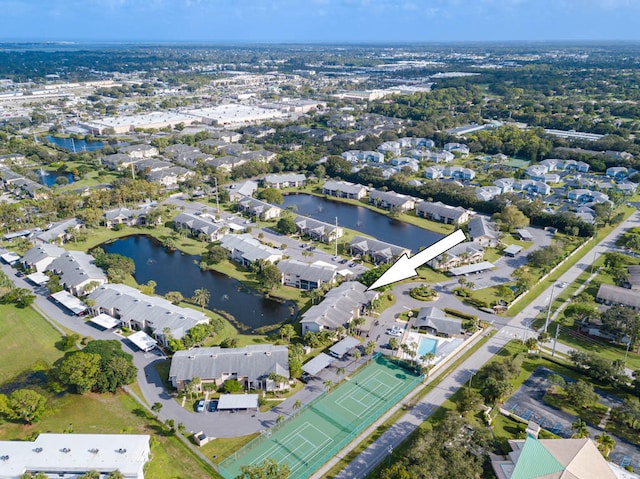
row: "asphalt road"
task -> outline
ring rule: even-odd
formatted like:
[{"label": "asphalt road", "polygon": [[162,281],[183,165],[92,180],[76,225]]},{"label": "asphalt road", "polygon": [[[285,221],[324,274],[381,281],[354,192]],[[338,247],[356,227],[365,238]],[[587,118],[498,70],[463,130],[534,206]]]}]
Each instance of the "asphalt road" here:
[{"label": "asphalt road", "polygon": [[[551,295],[551,281],[548,288],[536,298],[520,313],[512,318],[501,318],[493,323],[499,330],[494,336],[440,383],[438,387],[429,393],[412,409],[368,447],[337,475],[335,479],[363,478],[389,454],[389,450],[396,447],[435,410],[456,391],[476,374],[479,369],[504,347],[506,343],[515,338],[520,338],[532,320],[546,305]],[[618,226],[589,253],[560,277],[558,281],[571,283],[605,252],[616,248],[615,241],[627,228],[640,226],[640,212],[636,211],[632,216]],[[311,477],[322,477],[317,474]],[[320,472],[327,469],[326,465]]]}]

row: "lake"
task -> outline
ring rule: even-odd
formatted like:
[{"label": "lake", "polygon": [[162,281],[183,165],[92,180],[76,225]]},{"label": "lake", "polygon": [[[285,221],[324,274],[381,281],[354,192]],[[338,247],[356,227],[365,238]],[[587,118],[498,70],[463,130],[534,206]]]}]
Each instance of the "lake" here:
[{"label": "lake", "polygon": [[423,246],[428,246],[441,239],[443,235],[392,218],[364,207],[332,200],[308,194],[293,194],[284,196],[283,208],[290,207],[295,207],[295,213],[333,224],[337,215],[339,225],[371,236],[382,241],[409,248],[415,253]]},{"label": "lake", "polygon": [[212,310],[222,310],[233,316],[237,322],[236,326],[249,332],[264,326],[275,325],[291,318],[292,303],[285,303],[269,299],[245,286],[240,282],[223,274],[212,271],[201,271],[199,267],[199,257],[182,253],[178,251],[170,252],[154,239],[144,235],[135,235],[113,241],[99,246],[109,253],[115,253],[132,258],[136,264],[135,279],[140,285],[153,279],[157,284],[155,290],[157,294],[163,295],[170,291],[178,291],[186,297],[191,297],[196,289],[205,288],[210,291],[211,297],[208,308]]},{"label": "lake", "polygon": [[45,137],[47,141],[65,149],[71,152],[94,151],[101,149],[108,144],[100,141],[88,142],[82,138],[81,140],[70,138],[61,138],[50,135]]},{"label": "lake", "polygon": [[52,187],[56,185],[56,179],[59,177],[66,177],[68,181],[67,185],[75,181],[74,175],[71,173],[60,173],[48,171],[41,169],[38,170],[34,170],[38,177],[38,181],[42,184],[48,187]]}]

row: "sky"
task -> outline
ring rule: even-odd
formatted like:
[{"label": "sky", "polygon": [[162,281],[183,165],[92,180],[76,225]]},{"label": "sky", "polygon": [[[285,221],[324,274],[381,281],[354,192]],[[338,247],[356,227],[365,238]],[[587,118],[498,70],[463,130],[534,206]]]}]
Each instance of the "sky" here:
[{"label": "sky", "polygon": [[640,41],[640,0],[0,0],[0,40],[23,41],[41,40],[54,41],[168,42],[291,43],[359,43],[485,41],[624,40]]}]

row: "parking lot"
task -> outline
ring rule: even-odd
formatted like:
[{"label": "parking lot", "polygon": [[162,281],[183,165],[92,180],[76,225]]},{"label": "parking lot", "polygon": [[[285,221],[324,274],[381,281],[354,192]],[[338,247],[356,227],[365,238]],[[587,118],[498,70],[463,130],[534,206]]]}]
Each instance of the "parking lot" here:
[{"label": "parking lot", "polygon": [[[543,398],[551,384],[547,378],[555,372],[545,368],[538,367],[513,395],[509,399],[502,407],[525,420],[537,422],[545,429],[561,437],[570,438],[574,432],[571,425],[577,418],[544,403]],[[621,439],[612,435],[617,444],[610,456],[612,461],[622,465],[632,465],[636,471],[640,466],[640,449],[636,446],[625,442]],[[613,408],[621,404],[621,400],[596,389],[601,398],[600,403]],[[603,432],[594,425],[589,424],[588,427],[591,438]],[[568,383],[572,379],[564,378]]]}]

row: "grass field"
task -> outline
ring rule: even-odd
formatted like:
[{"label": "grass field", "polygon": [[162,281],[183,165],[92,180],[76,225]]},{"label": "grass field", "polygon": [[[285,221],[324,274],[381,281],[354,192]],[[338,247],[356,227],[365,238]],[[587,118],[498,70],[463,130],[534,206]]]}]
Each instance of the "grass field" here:
[{"label": "grass field", "polygon": [[227,479],[235,478],[239,473],[242,465],[259,464],[269,457],[280,464],[288,464],[291,472],[290,479],[306,478],[364,429],[418,384],[421,378],[407,371],[383,356],[379,356],[355,375],[327,394],[320,397],[283,425],[256,439],[220,464],[220,472]]},{"label": "grass field", "polygon": [[61,335],[43,318],[31,308],[19,309],[9,305],[0,305],[0,343],[2,347],[0,351],[0,384],[3,384],[25,371],[30,370],[37,364],[41,367],[50,365],[64,354],[55,347],[55,343],[61,340]]}]

